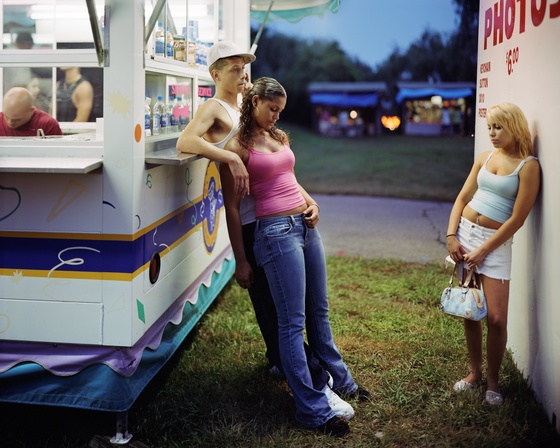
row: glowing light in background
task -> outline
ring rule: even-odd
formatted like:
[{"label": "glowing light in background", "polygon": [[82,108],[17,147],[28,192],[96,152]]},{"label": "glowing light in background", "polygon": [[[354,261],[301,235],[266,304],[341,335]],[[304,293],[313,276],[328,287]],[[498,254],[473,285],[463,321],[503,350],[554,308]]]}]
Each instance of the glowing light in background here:
[{"label": "glowing light in background", "polygon": [[381,120],[383,126],[391,131],[393,131],[399,127],[401,122],[400,118],[397,116],[383,116]]}]

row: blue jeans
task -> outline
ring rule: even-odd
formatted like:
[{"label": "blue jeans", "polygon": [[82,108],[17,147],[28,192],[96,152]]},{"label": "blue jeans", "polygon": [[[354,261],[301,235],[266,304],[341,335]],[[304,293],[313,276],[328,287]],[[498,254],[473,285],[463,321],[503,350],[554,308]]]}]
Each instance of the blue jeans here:
[{"label": "blue jeans", "polygon": [[[278,336],[278,322],[276,310],[266,275],[263,268],[257,265],[254,254],[254,243],[256,223],[253,222],[242,226],[243,241],[246,257],[253,271],[253,284],[248,290],[253,306],[258,324],[266,346],[266,355],[271,367],[274,365],[284,374],[279,351]],[[320,390],[324,388],[329,378],[327,371],[322,367],[320,363],[315,357],[310,347],[305,344],[308,365],[315,388]]]},{"label": "blue jeans", "polygon": [[310,373],[304,348],[304,330],[306,330],[309,345],[314,354],[333,377],[335,388],[348,393],[354,393],[358,387],[334,343],[328,315],[328,306],[325,257],[321,238],[317,229],[309,229],[305,223],[303,215],[295,215],[261,219],[257,221],[254,250],[257,263],[264,268],[272,294],[278,317],[280,355],[284,371],[296,403],[296,420],[301,424],[309,426],[320,426],[335,415],[329,406],[327,397],[322,391],[314,388]]}]

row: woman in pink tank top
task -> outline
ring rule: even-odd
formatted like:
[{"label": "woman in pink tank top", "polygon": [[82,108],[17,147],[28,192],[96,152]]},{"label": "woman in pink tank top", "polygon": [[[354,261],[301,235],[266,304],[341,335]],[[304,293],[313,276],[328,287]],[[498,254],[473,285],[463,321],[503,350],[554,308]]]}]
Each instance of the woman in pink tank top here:
[{"label": "woman in pink tank top", "polygon": [[[245,97],[242,105],[239,132],[225,147],[240,156],[249,171],[250,190],[256,201],[257,217],[254,252],[257,263],[265,271],[277,312],[280,356],[286,378],[292,391],[296,405],[296,421],[303,426],[316,429],[331,436],[344,436],[350,431],[346,420],[355,414],[351,408],[341,419],[332,409],[332,390],[344,396],[368,399],[369,393],[357,385],[334,342],[328,315],[325,256],[320,235],[316,227],[319,217],[319,207],[298,184],[293,171],[295,159],[290,148],[287,134],[274,126],[286,104],[286,92],[278,82],[271,78],[259,78]],[[235,196],[232,186],[233,178],[226,165],[221,171],[229,234],[239,271],[246,272],[245,279],[237,279],[242,285],[249,286],[251,272],[243,246],[239,209],[240,197]],[[314,355],[331,375],[330,385],[322,389],[314,388],[304,349],[304,332]]]}]

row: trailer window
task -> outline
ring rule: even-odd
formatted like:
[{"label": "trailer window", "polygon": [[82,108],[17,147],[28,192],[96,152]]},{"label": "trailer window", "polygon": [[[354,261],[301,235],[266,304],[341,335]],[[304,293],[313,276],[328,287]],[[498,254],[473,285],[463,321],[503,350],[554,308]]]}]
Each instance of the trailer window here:
[{"label": "trailer window", "polygon": [[[11,0],[3,2],[3,48],[22,50],[45,48],[49,49],[64,48],[64,43],[81,44],[88,48],[93,48],[93,35],[86,0],[44,0],[40,2],[28,0]],[[94,0],[95,8],[99,25],[101,27],[104,10],[104,1]]]},{"label": "trailer window", "polygon": [[[91,20],[86,0],[45,0],[40,2],[28,0],[3,0],[2,5],[2,47],[6,61],[1,69],[3,94],[12,87],[25,87],[33,94],[35,107],[52,115],[60,122],[93,122],[103,115],[103,76],[102,69],[94,66],[82,67],[73,59],[86,53],[91,54],[91,59],[95,64],[95,47],[92,28],[92,23],[97,24],[100,33],[103,33],[103,16],[106,2],[97,0],[93,2],[96,16]],[[55,63],[58,54],[64,54],[65,59]]]}]

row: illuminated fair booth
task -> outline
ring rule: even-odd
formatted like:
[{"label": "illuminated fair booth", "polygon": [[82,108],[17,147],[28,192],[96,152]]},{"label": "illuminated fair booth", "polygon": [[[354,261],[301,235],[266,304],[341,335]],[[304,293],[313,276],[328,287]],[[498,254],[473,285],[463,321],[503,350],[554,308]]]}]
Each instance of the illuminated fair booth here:
[{"label": "illuminated fair booth", "polygon": [[334,137],[356,137],[380,135],[382,130],[381,125],[382,105],[388,95],[387,85],[383,82],[313,82],[308,85],[308,93],[313,115],[313,127],[315,131],[322,135]]},{"label": "illuminated fair booth", "polygon": [[474,130],[474,106],[475,84],[466,82],[445,82],[439,83],[417,82],[398,82],[395,100],[401,111],[401,119],[404,126],[403,133],[407,135],[471,135]]}]

